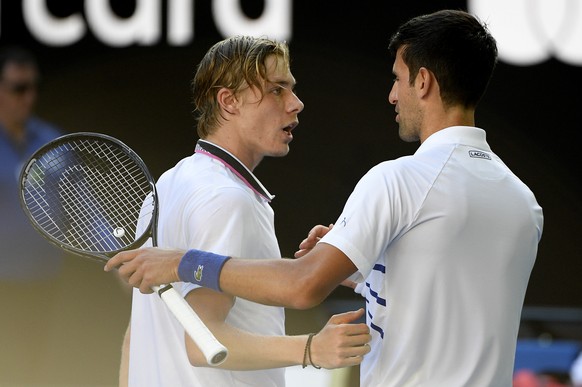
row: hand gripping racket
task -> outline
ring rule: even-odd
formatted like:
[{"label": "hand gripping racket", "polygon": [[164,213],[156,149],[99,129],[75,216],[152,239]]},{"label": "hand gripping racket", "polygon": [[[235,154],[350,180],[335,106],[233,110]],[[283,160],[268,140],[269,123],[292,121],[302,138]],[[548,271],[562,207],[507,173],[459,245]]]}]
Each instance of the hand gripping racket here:
[{"label": "hand gripping racket", "polygon": [[[81,256],[105,262],[119,252],[140,247],[151,236],[153,246],[157,245],[157,231],[158,203],[155,182],[141,158],[127,146],[113,137],[96,133],[74,133],[62,136],[46,144],[34,153],[20,174],[20,198],[23,209],[37,231],[52,243],[65,250]],[[170,284],[153,287],[206,357],[209,365],[220,365],[227,357],[228,351],[213,335],[188,304]]]}]

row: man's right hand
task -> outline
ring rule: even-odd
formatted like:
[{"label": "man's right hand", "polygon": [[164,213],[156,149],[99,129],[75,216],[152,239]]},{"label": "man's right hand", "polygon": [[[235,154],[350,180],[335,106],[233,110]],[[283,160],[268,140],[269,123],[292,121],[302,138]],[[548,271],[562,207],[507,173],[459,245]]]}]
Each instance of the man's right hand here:
[{"label": "man's right hand", "polygon": [[139,289],[142,293],[147,294],[153,292],[151,288],[153,286],[180,281],[178,274],[178,267],[185,250],[174,250],[148,247],[139,249],[122,252],[117,254],[106,263],[104,270],[109,271],[117,269],[121,278],[130,285]]}]

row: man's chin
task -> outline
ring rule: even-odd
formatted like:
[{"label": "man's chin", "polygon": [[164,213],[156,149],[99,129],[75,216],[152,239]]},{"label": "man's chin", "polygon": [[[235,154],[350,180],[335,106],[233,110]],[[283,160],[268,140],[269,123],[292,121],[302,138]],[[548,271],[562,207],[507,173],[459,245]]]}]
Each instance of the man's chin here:
[{"label": "man's chin", "polygon": [[400,138],[402,141],[410,143],[419,141],[419,137],[417,136],[400,136]]},{"label": "man's chin", "polygon": [[419,141],[419,138],[418,134],[409,132],[403,130],[399,130],[399,137],[402,141],[407,142],[414,142]]},{"label": "man's chin", "polygon": [[290,151],[290,147],[288,146],[287,145],[286,149],[282,149],[278,151],[274,152],[272,152],[266,156],[270,157],[284,157],[288,155]]},{"label": "man's chin", "polygon": [[399,136],[402,141],[407,142],[417,142],[421,138],[416,135],[415,135],[408,133],[407,134],[399,133]]}]

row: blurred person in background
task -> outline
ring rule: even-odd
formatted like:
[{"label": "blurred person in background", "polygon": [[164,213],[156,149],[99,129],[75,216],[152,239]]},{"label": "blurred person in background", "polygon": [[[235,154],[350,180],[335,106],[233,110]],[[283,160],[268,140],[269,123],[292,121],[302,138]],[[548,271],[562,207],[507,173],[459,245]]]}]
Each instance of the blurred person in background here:
[{"label": "blurred person in background", "polygon": [[57,277],[61,270],[63,258],[62,254],[35,231],[20,207],[18,180],[22,167],[35,150],[62,134],[60,129],[34,116],[33,112],[37,98],[39,70],[35,56],[29,51],[20,47],[0,47],[0,252],[0,289],[4,295],[0,317],[0,385],[19,385],[32,373],[37,372],[44,355],[42,350],[46,341],[47,317],[54,308]]}]

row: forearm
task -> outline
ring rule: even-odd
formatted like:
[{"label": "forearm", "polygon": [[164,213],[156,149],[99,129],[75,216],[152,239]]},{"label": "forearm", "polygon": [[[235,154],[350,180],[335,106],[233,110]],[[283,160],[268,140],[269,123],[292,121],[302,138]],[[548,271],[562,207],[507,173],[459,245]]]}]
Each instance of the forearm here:
[{"label": "forearm", "polygon": [[[209,327],[221,342],[229,348],[229,357],[220,367],[225,369],[238,370],[250,370],[276,368],[297,365],[311,365],[330,369],[351,366],[360,364],[364,355],[369,352],[370,348],[368,344],[371,338],[367,325],[363,323],[353,323],[364,315],[364,309],[333,315],[321,331],[308,340],[309,335],[295,336],[266,336],[249,333],[235,328],[224,323],[216,324],[210,323]],[[186,346],[192,364],[206,366],[203,356],[190,339],[186,337]]]},{"label": "forearm", "polygon": [[[229,354],[227,359],[219,368],[235,370],[253,370],[267,368],[275,368],[298,364],[302,361],[301,352],[306,340],[300,337],[270,336],[261,335],[253,331],[249,332],[227,322],[227,318],[236,301],[230,296],[207,289],[197,288],[186,295],[186,300],[218,340],[229,349]],[[189,336],[185,335],[186,347],[190,363],[195,366],[208,366],[204,356]],[[245,318],[251,320],[255,317],[250,313]]]},{"label": "forearm", "polygon": [[229,259],[223,267],[220,276],[220,287],[223,292],[230,294],[262,304],[281,306],[297,309],[305,309],[313,307],[322,302],[337,285],[335,281],[327,282],[322,278],[316,278],[317,269],[311,265],[305,265],[298,259],[283,259],[265,260],[243,259]]},{"label": "forearm", "polygon": [[229,259],[222,268],[219,281],[220,287],[223,292],[263,304],[283,306],[296,309],[305,309],[313,307],[322,302],[336,287],[357,270],[355,266],[349,258],[338,249],[324,243],[320,243],[304,256],[296,259],[254,260],[256,259]]},{"label": "forearm", "polygon": [[283,306],[298,309],[305,309],[313,307],[325,299],[336,287],[357,270],[352,261],[340,250],[324,243],[319,243],[306,255],[297,259],[274,259],[268,260],[235,258],[224,261],[227,257],[217,255],[209,260],[210,253],[190,250],[184,258],[184,251],[153,248],[146,248],[119,253],[105,264],[106,272],[116,267],[124,280],[144,293],[151,293],[153,285],[165,284],[178,281],[189,282],[216,290],[218,286],[222,292],[264,304]]},{"label": "forearm", "polygon": [[[216,325],[212,324],[209,328],[221,343],[228,348],[229,354],[225,362],[218,366],[218,368],[232,370],[254,370],[278,368],[302,364],[305,345],[307,340],[307,336],[265,336],[253,334],[233,327],[225,323]],[[186,337],[186,345],[189,358],[192,364],[198,366],[208,366],[198,348],[189,337]]]}]

